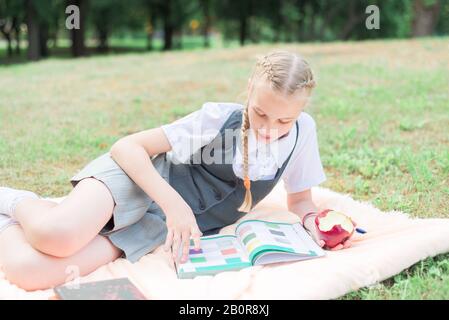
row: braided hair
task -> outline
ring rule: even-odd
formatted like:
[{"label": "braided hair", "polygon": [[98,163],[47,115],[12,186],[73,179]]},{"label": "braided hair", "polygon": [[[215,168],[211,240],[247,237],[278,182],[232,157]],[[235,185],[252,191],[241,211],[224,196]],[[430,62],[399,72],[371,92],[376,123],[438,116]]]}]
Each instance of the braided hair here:
[{"label": "braided hair", "polygon": [[[308,63],[301,56],[288,51],[279,50],[270,52],[266,55],[261,57],[257,60],[255,68],[251,77],[251,82],[263,79],[267,81],[272,89],[285,95],[293,95],[297,90],[304,89],[311,91],[316,85],[313,73]],[[249,100],[247,97],[246,106],[242,115],[241,137],[243,154],[243,176],[245,191],[245,196],[243,202],[239,208],[239,211],[248,212],[252,209],[251,180],[249,179],[248,158],[248,136],[250,125],[248,111]]]}]

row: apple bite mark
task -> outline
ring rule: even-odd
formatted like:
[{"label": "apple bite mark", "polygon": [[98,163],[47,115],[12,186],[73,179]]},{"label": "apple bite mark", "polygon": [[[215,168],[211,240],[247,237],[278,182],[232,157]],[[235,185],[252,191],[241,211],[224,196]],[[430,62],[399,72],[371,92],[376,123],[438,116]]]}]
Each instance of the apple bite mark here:
[{"label": "apple bite mark", "polygon": [[346,216],[338,212],[334,211],[330,211],[326,216],[319,219],[320,230],[323,231],[328,231],[332,229],[335,225],[339,225],[344,229],[349,232],[352,232],[354,228],[353,224],[350,219]]},{"label": "apple bite mark", "polygon": [[317,228],[319,232],[320,238],[325,241],[325,245],[329,248],[333,248],[343,243],[352,236],[355,229],[355,225],[351,219],[351,218],[339,212],[330,209],[326,209],[318,214],[315,219],[315,223]]}]

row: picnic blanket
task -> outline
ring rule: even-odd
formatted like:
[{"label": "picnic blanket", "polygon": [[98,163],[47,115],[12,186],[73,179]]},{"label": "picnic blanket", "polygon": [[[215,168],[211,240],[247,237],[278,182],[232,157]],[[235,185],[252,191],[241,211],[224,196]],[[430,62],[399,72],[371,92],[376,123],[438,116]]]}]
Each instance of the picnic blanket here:
[{"label": "picnic blanket", "polygon": [[[332,208],[351,216],[367,233],[362,235],[354,234],[351,248],[335,251],[326,251],[326,257],[304,261],[279,263],[263,266],[255,266],[236,271],[224,272],[214,276],[202,276],[191,279],[178,280],[170,254],[165,252],[161,246],[133,264],[124,259],[118,259],[79,279],[80,283],[124,277],[128,277],[143,293],[149,299],[333,299],[360,288],[375,284],[396,274],[425,258],[449,252],[449,219],[415,219],[405,213],[396,211],[383,212],[368,203],[356,201],[347,194],[341,194],[325,188],[316,187],[311,190],[314,201],[321,208]],[[286,209],[286,193],[279,183],[272,192],[249,214],[236,223],[221,229],[220,234],[232,234],[237,223],[245,219],[259,219],[290,222],[299,222],[299,217]],[[27,292],[8,282],[0,269],[0,299],[47,299],[54,295],[52,289]],[[59,197],[53,201],[62,201]]]}]

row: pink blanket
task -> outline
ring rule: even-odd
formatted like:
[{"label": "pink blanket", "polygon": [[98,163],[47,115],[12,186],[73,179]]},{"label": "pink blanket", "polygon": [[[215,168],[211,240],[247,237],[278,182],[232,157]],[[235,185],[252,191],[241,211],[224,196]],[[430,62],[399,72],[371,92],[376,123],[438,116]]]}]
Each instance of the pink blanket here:
[{"label": "pink blanket", "polygon": [[[161,246],[134,264],[123,259],[119,259],[78,280],[84,282],[123,277],[127,277],[150,299],[329,299],[338,297],[362,287],[372,285],[399,273],[422,259],[449,251],[449,219],[412,219],[405,213],[393,211],[383,212],[366,203],[357,202],[348,195],[339,194],[327,189],[317,187],[313,189],[313,197],[319,208],[332,208],[343,212],[352,217],[359,226],[369,231],[363,235],[354,235],[352,248],[338,251],[326,251],[326,257],[304,261],[252,267],[237,271],[224,272],[214,276],[203,276],[192,279],[178,280],[171,259]],[[257,206],[257,212],[247,216],[242,219],[253,218],[278,221],[297,222],[299,218],[285,209],[285,194],[282,185],[278,185],[270,195]],[[27,292],[9,283],[0,270],[0,299],[46,299],[53,295],[52,289]],[[221,234],[232,234],[235,224],[221,229]]]}]

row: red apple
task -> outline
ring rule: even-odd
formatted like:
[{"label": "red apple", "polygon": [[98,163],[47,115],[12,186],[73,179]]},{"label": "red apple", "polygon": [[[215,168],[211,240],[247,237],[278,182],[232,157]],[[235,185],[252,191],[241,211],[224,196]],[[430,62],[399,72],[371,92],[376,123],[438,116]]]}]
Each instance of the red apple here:
[{"label": "red apple", "polygon": [[339,244],[344,242],[351,237],[354,232],[356,224],[352,220],[351,218],[340,212],[328,209],[322,211],[317,215],[315,219],[315,223],[319,232],[320,238],[325,241],[325,246],[329,248],[333,248]]}]

